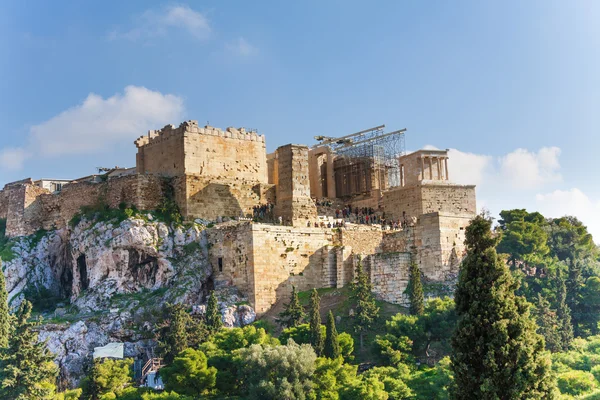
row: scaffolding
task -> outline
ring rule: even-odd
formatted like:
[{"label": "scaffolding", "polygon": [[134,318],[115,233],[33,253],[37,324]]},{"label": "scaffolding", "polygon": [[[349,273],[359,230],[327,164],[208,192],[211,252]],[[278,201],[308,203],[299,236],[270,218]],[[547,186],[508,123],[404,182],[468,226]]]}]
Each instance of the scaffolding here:
[{"label": "scaffolding", "polygon": [[337,197],[343,197],[367,193],[375,189],[383,190],[393,187],[400,186],[400,172],[399,157],[405,154],[405,129],[388,132],[384,132],[385,124],[352,134],[337,138],[324,136],[314,136],[319,143],[313,147],[326,146],[336,155],[334,166]]}]

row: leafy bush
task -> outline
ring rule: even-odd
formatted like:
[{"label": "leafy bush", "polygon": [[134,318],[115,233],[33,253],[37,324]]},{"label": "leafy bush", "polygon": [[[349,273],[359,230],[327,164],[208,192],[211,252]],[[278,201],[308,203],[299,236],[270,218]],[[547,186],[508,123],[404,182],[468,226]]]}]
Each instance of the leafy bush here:
[{"label": "leafy bush", "polygon": [[564,394],[575,395],[573,396],[584,394],[591,391],[597,387],[597,384],[593,375],[588,372],[575,370],[560,374],[558,377],[557,382],[559,390]]},{"label": "leafy bush", "polygon": [[241,361],[244,366],[241,376],[250,398],[263,399],[305,399],[307,393],[311,392],[313,386],[311,378],[315,370],[316,355],[312,347],[307,344],[299,345],[290,340],[286,346],[269,346],[253,345],[248,348],[240,349],[239,354]]},{"label": "leafy bush", "polygon": [[216,368],[208,366],[207,358],[205,354],[201,351],[188,348],[176,356],[172,364],[161,369],[161,375],[164,381],[166,390],[177,390],[178,393],[191,396],[199,397],[210,393],[214,391],[216,384],[216,378],[217,372]]}]

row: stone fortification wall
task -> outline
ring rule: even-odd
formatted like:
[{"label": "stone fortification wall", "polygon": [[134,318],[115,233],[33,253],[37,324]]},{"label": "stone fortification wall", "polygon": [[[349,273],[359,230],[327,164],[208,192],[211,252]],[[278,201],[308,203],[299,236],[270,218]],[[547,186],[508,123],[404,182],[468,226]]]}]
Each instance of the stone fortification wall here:
[{"label": "stone fortification wall", "polygon": [[415,218],[422,214],[422,192],[420,186],[415,186],[411,187],[399,187],[383,192],[382,203],[386,218],[391,218],[395,220],[405,218],[410,221],[413,218]]},{"label": "stone fortification wall", "polygon": [[469,185],[459,185],[444,183],[427,183],[409,187],[400,187],[390,190],[384,192],[382,202],[384,210],[387,216],[394,219],[407,219],[416,218],[423,214],[435,212],[450,213],[458,215],[467,215],[474,216],[476,213],[476,205],[475,186]]},{"label": "stone fortification wall", "polygon": [[423,215],[419,218],[419,223],[415,229],[415,245],[418,250],[417,257],[419,265],[423,274],[428,278],[435,281],[442,281],[458,274],[459,265],[466,253],[464,242],[465,238],[465,230],[469,223],[472,217],[468,216],[458,216],[450,214],[431,213]]},{"label": "stone fortification wall", "polygon": [[408,304],[408,296],[404,293],[408,285],[409,279],[409,268],[411,260],[411,253],[407,252],[396,252],[392,253],[381,253],[368,256],[364,261],[369,271],[374,294],[378,299],[397,304]]},{"label": "stone fortification wall", "polygon": [[6,188],[9,200],[8,205],[7,236],[20,236],[32,234],[41,229],[64,228],[77,212],[84,206],[93,206],[101,203],[115,209],[122,203],[135,206],[141,210],[155,209],[162,202],[164,194],[164,181],[159,177],[148,175],[131,175],[112,179],[101,183],[93,183],[85,182],[66,185],[60,193],[53,194],[46,190],[30,184],[17,185]]},{"label": "stone fortification wall", "polygon": [[174,178],[174,184],[177,202],[183,215],[189,220],[196,218],[215,220],[219,217],[229,217],[252,216],[252,208],[256,205],[270,203],[275,203],[275,186],[254,181],[223,179],[216,179],[193,175]]},{"label": "stone fortification wall", "polygon": [[305,226],[307,221],[314,221],[317,215],[316,211],[316,207],[310,196],[310,187],[308,161],[308,149],[306,146],[290,145],[279,147],[276,151],[274,164],[272,170],[272,181],[276,183],[276,196],[277,202],[275,210],[275,215],[283,217],[283,222],[287,225],[294,225]]},{"label": "stone fortification wall", "polygon": [[0,190],[0,219],[5,219],[7,218],[8,210],[9,199],[8,198],[8,191],[3,189],[4,190]]},{"label": "stone fortification wall", "polygon": [[425,184],[421,186],[422,192],[422,213],[425,214],[434,212],[447,213],[458,215],[469,215],[473,218],[477,212],[476,205],[475,185],[439,184]]},{"label": "stone fortification wall", "polygon": [[173,177],[187,174],[220,179],[241,179],[253,181],[260,183],[267,183],[266,145],[264,135],[259,135],[253,132],[246,132],[243,128],[237,129],[231,127],[224,131],[210,126],[199,127],[196,121],[185,121],[176,128],[172,125],[167,125],[163,129],[149,132],[147,136],[143,136],[134,141],[138,149],[136,168],[138,173],[150,173]]},{"label": "stone fortification wall", "polygon": [[375,228],[364,226],[357,227],[353,230],[328,229],[231,222],[217,226],[209,231],[209,256],[215,276],[215,285],[235,285],[246,295],[258,314],[262,314],[278,301],[287,299],[293,285],[302,291],[314,288],[333,287],[342,287],[352,282],[358,256],[363,258],[365,267],[369,270],[377,286],[375,290],[383,300],[397,299],[401,296],[392,293],[395,288],[405,288],[405,264],[403,260],[408,257],[397,252],[389,253],[389,257],[384,256],[372,258],[372,254],[382,254],[383,233]]},{"label": "stone fortification wall", "polygon": [[207,229],[207,236],[209,244],[209,261],[212,267],[213,275],[215,286],[235,286],[243,293],[248,296],[250,302],[254,304],[256,300],[254,295],[254,260],[252,226],[250,222],[239,223],[231,222],[218,225],[211,229]]}]

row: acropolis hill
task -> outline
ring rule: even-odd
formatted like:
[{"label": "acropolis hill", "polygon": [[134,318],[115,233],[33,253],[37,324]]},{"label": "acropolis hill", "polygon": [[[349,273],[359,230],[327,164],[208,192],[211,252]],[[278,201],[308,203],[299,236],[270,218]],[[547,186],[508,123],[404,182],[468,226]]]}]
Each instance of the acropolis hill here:
[{"label": "acropolis hill", "polygon": [[[359,257],[369,272],[377,296],[392,303],[405,303],[404,293],[408,280],[408,264],[414,260],[427,280],[436,281],[453,280],[464,253],[464,230],[476,212],[475,186],[451,184],[447,150],[425,150],[382,157],[380,134],[360,142],[351,138],[335,142],[326,138],[313,147],[291,144],[280,147],[272,154],[266,154],[265,136],[242,129],[203,127],[192,120],[149,132],[135,141],[137,152],[135,168],[110,170],[103,174],[72,181],[34,180],[29,179],[7,184],[0,193],[0,219],[6,219],[6,235],[12,237],[31,235],[40,230],[71,229],[69,222],[82,208],[103,202],[114,209],[123,204],[142,210],[156,210],[167,196],[174,200],[186,221],[207,221],[208,255],[215,287],[234,286],[245,295],[258,314],[265,313],[277,301],[287,297],[293,284],[300,290],[328,287],[341,287],[351,282]],[[95,266],[85,262],[85,250],[81,250],[83,259],[68,276],[73,288],[88,287],[84,280],[96,275]]]}]

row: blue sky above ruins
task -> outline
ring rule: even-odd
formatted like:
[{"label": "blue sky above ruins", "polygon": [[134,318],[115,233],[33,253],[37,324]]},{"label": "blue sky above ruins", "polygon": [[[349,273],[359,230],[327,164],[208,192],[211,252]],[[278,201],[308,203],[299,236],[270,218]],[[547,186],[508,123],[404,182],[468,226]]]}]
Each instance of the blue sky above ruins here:
[{"label": "blue sky above ruins", "polygon": [[26,177],[74,178],[95,172],[95,167],[135,165],[134,139],[150,129],[192,118],[218,127],[245,126],[266,134],[269,151],[289,142],[311,144],[313,135],[343,135],[384,123],[391,129],[407,128],[407,147],[413,150],[427,145],[451,149],[450,177],[461,183],[477,183],[479,204],[494,211],[522,206],[552,216],[575,214],[588,224],[598,240],[600,236],[600,188],[595,179],[600,113],[600,3],[591,1],[425,2],[382,1],[377,4],[356,1],[304,2],[226,2],[212,1],[177,3],[148,1],[60,2],[7,0],[0,3],[0,123],[0,184]]}]

